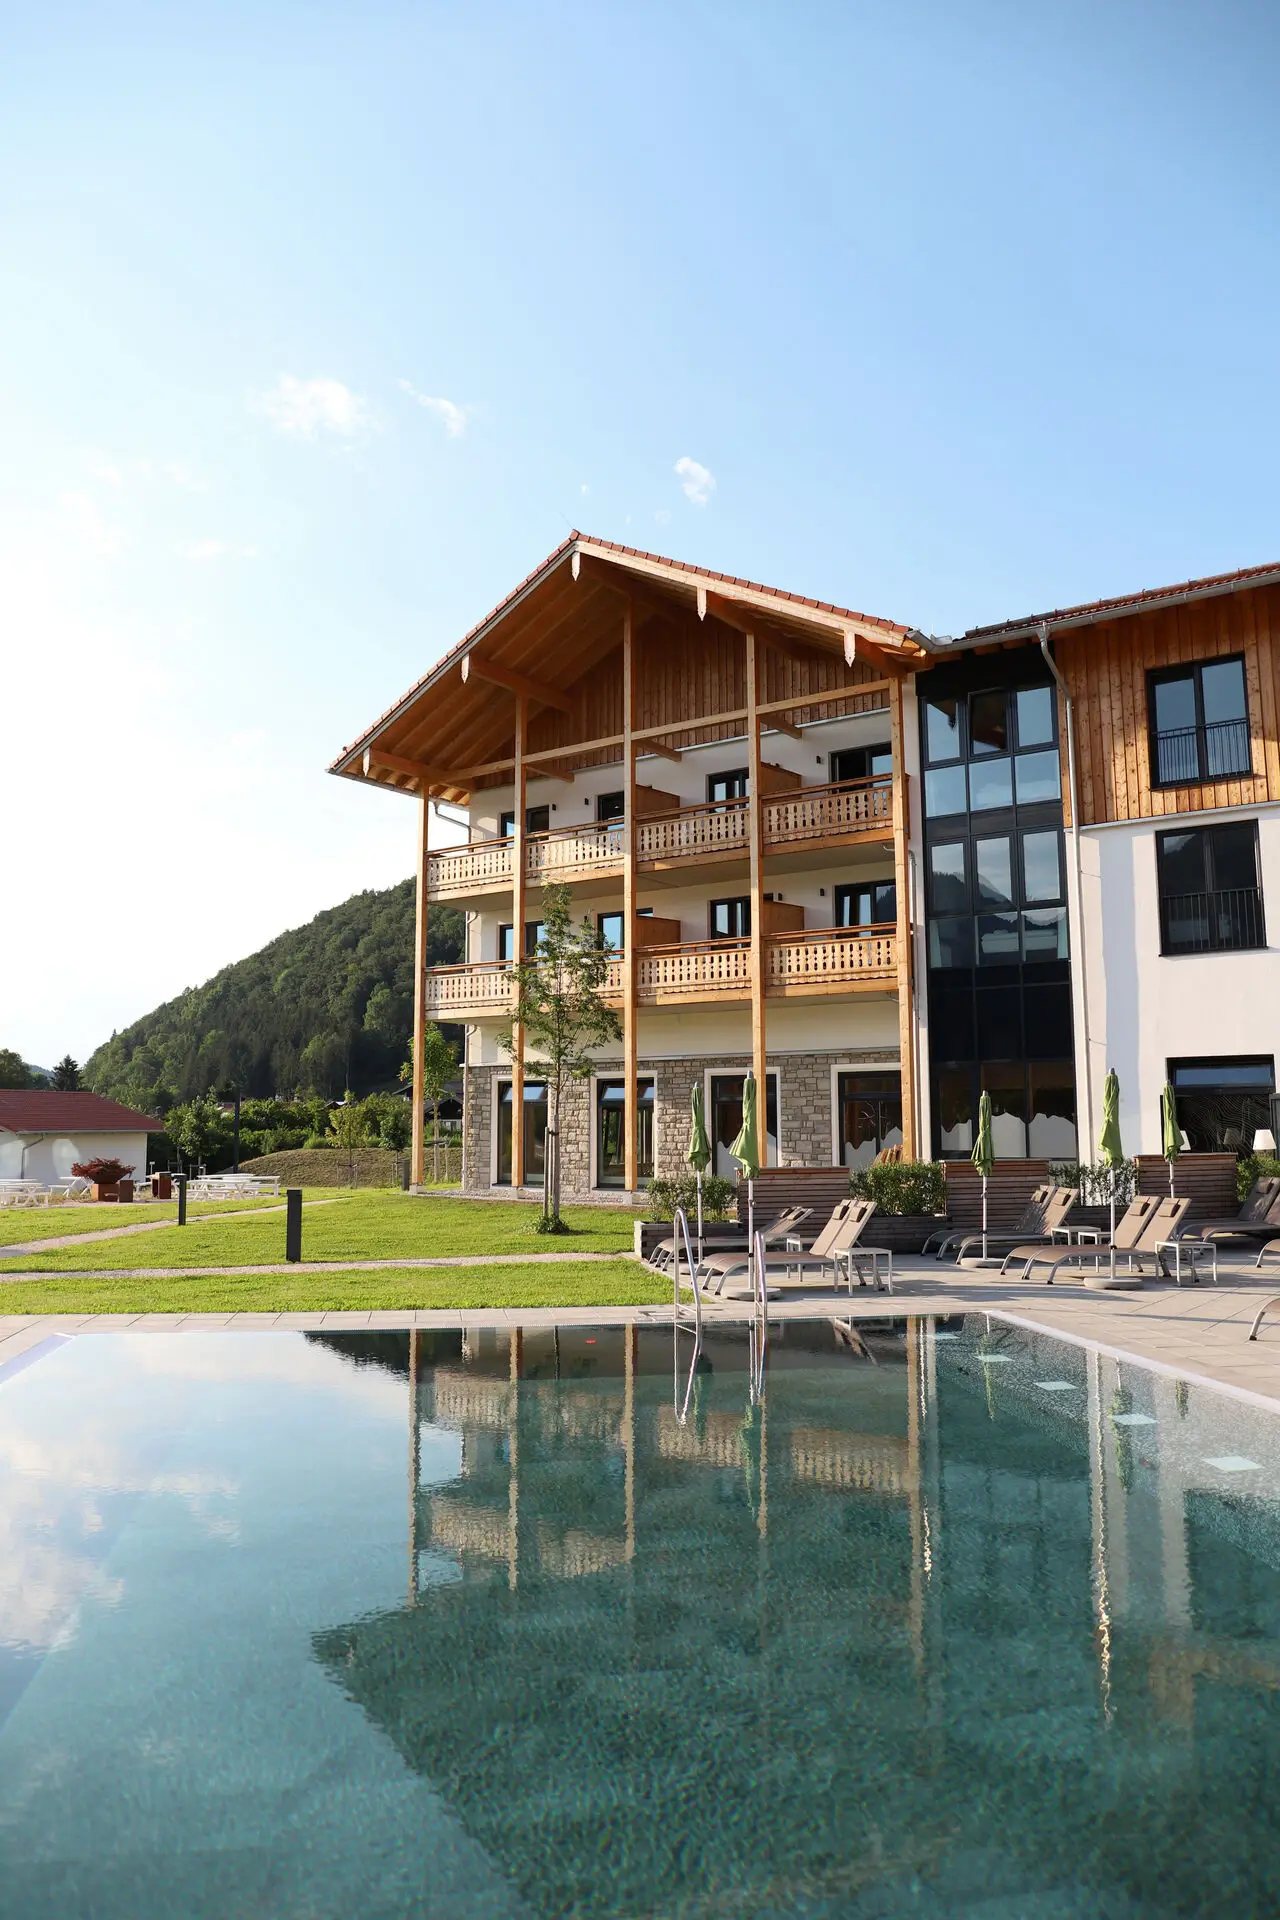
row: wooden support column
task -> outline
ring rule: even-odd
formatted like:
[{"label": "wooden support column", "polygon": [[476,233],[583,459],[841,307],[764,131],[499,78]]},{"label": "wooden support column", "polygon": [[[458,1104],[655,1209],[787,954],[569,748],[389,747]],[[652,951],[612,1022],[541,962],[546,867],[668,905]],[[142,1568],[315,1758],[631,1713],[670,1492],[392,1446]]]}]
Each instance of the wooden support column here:
[{"label": "wooden support column", "polygon": [[412,1070],[413,1108],[411,1142],[411,1182],[420,1187],[424,1180],[424,1108],[425,1104],[424,1069],[426,1013],[425,1003],[428,909],[428,839],[431,802],[425,790],[421,794],[417,862],[414,985],[414,1019],[412,1049]]},{"label": "wooden support column", "polygon": [[418,1543],[417,1523],[420,1476],[420,1427],[418,1401],[419,1335],[417,1328],[409,1330],[409,1402],[410,1424],[409,1485],[409,1575],[408,1598],[410,1606],[416,1604],[419,1592]]},{"label": "wooden support column", "polygon": [[894,682],[889,691],[893,772],[893,794],[894,814],[893,841],[897,907],[895,948],[896,952],[902,1122],[902,1158],[917,1158],[916,1117],[917,1111],[913,992],[913,943],[907,850],[909,824],[907,779],[903,755],[903,700],[901,683]]},{"label": "wooden support column", "polygon": [[625,822],[623,860],[623,1065],[624,1087],[624,1190],[635,1192],[638,1184],[638,1114],[637,1091],[638,1051],[635,938],[636,914],[636,762],[634,732],[636,718],[635,609],[628,599],[623,626],[623,749],[625,788]]},{"label": "wooden support column", "polygon": [[763,1164],[767,1162],[768,1089],[766,1039],[763,874],[763,781],[760,731],[757,640],[753,632],[745,635],[748,757],[749,761],[749,864],[751,931],[751,1011],[753,1072],[756,1080]]},{"label": "wooden support column", "polygon": [[[525,762],[527,714],[527,700],[522,694],[516,699],[514,784],[512,944],[513,964],[522,959],[526,910],[526,875],[525,842],[527,775]],[[512,1029],[512,1192],[524,1186],[524,1031],[518,1021]]]}]

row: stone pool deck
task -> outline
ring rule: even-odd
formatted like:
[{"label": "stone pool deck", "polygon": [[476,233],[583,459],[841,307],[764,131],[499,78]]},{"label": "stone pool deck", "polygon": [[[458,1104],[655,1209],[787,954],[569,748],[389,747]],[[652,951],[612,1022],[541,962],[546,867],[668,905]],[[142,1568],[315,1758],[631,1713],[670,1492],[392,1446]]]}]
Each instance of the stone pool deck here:
[{"label": "stone pool deck", "polygon": [[[1062,1277],[1053,1285],[1016,1283],[992,1273],[962,1271],[926,1260],[904,1258],[896,1262],[893,1295],[866,1289],[849,1294],[818,1287],[769,1303],[770,1324],[799,1318],[858,1319],[979,1313],[1088,1346],[1192,1382],[1208,1384],[1280,1412],[1280,1305],[1253,1344],[1247,1339],[1250,1325],[1263,1301],[1280,1295],[1280,1260],[1258,1273],[1250,1255],[1222,1259],[1218,1286],[1147,1282],[1139,1292],[1099,1293]],[[670,1306],[506,1308],[502,1309],[86,1315],[0,1315],[0,1374],[48,1338],[123,1332],[406,1330],[413,1327],[670,1325]],[[740,1299],[707,1301],[703,1314],[708,1325],[745,1321],[751,1309]]]}]

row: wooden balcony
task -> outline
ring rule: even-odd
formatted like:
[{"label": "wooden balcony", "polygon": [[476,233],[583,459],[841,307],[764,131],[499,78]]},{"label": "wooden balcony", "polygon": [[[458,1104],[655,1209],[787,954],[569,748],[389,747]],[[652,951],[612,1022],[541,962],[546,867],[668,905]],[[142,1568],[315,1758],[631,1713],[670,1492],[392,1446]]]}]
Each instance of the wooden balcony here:
[{"label": "wooden balcony", "polygon": [[[844,996],[862,991],[895,991],[897,983],[896,934],[892,925],[846,932],[835,930],[767,936],[764,942],[765,990],[767,997]],[[751,949],[748,941],[726,940],[651,947],[636,952],[636,996],[641,1005],[749,1001],[751,989]],[[511,1003],[510,972],[505,962],[486,962],[427,970],[424,1002],[429,1016],[446,1021],[507,1014]],[[614,1005],[622,1003],[623,960],[612,957],[604,996]]]},{"label": "wooden balcony", "polygon": [[[801,850],[888,840],[894,828],[894,783],[888,775],[865,780],[798,789],[763,800],[764,851]],[[636,857],[641,871],[657,871],[726,858],[747,858],[749,835],[748,805],[744,801],[690,806],[636,821]],[[526,883],[537,886],[549,881],[586,881],[622,875],[624,826],[616,821],[528,835],[525,842]],[[442,901],[511,889],[513,882],[513,841],[509,838],[472,843],[429,855],[428,898]]]}]

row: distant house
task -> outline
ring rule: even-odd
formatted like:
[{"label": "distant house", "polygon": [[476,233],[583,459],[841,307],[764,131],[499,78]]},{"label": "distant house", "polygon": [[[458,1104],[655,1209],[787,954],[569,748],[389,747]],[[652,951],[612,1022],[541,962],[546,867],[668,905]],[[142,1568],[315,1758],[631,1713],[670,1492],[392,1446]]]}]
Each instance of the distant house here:
[{"label": "distant house", "polygon": [[90,1091],[4,1090],[0,1092],[0,1178],[52,1181],[69,1177],[72,1165],[98,1158],[115,1158],[134,1169],[137,1180],[146,1177],[148,1134],[162,1132],[164,1123]]}]

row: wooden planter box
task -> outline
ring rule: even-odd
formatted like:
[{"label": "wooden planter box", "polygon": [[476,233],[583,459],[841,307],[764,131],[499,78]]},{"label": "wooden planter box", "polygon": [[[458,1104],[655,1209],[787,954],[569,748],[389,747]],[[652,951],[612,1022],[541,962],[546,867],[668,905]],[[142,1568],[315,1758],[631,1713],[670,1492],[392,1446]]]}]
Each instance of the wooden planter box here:
[{"label": "wooden planter box", "polygon": [[109,1202],[113,1203],[119,1201],[119,1190],[118,1185],[104,1185],[96,1183],[91,1187],[92,1199],[96,1202],[104,1203]]}]

